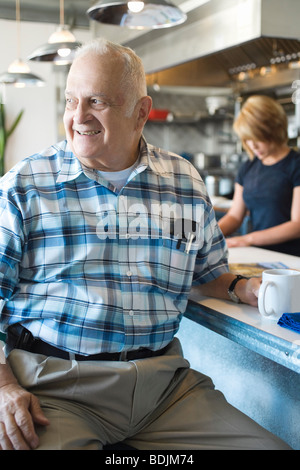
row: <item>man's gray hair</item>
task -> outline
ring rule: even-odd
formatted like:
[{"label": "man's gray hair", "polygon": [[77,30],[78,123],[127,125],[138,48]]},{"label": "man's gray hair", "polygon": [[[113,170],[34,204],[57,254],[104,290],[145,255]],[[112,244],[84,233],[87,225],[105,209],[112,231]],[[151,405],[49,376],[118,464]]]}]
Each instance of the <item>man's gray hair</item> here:
[{"label": "man's gray hair", "polygon": [[126,94],[127,104],[128,108],[127,113],[130,117],[136,104],[140,98],[147,95],[147,88],[144,67],[142,61],[132,49],[112,42],[104,38],[96,38],[78,48],[76,52],[75,59],[86,55],[92,52],[99,56],[99,57],[105,55],[118,56],[122,57],[124,64],[124,69],[123,76],[121,79],[123,90]]}]

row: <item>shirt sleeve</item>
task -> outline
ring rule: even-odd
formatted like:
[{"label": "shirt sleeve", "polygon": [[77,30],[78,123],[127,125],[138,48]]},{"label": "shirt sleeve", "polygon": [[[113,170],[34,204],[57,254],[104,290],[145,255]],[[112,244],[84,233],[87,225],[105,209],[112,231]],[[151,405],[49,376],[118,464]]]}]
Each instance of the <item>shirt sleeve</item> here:
[{"label": "shirt sleeve", "polygon": [[5,300],[10,299],[14,293],[18,282],[19,274],[19,265],[22,255],[23,236],[22,225],[22,217],[14,200],[4,191],[0,189],[0,299]]},{"label": "shirt sleeve", "polygon": [[225,239],[216,220],[214,211],[211,206],[204,218],[203,235],[203,245],[199,250],[196,258],[195,269],[193,279],[193,285],[203,284],[211,281],[217,278],[221,275],[229,271],[228,262],[228,252]]}]

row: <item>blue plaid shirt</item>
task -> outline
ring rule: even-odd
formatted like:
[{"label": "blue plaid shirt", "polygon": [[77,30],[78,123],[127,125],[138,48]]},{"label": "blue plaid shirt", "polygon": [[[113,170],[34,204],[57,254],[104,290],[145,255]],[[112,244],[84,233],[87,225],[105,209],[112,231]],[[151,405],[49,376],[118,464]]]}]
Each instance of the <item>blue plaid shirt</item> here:
[{"label": "blue plaid shirt", "polygon": [[[124,187],[119,191],[96,171],[82,166],[69,149],[66,140],[19,163],[0,180],[0,298],[4,299],[0,320],[1,331],[5,331],[10,324],[19,322],[39,338],[64,350],[85,355],[142,348],[160,349],[169,343],[178,329],[180,320],[186,308],[188,295],[192,284],[201,284],[212,280],[228,270],[225,241],[216,223],[213,210],[200,176],[189,162],[178,156],[151,146],[141,139],[139,163],[133,170]],[[197,232],[191,223],[197,222]]]}]

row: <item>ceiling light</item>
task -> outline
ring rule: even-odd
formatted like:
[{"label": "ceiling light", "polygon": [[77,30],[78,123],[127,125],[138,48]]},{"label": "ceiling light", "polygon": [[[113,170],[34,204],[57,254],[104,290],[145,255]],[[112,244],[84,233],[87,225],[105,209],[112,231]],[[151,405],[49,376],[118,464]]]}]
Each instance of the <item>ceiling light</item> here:
[{"label": "ceiling light", "polygon": [[[19,58],[14,61],[8,66],[8,71],[0,75],[0,83],[11,84],[19,88],[27,86],[43,86],[44,82],[41,78],[31,73],[29,66],[23,62],[20,58]],[[17,41],[18,57],[20,56],[20,0],[16,0],[16,14],[17,36]]]},{"label": "ceiling light", "polygon": [[0,75],[0,83],[9,84],[7,85],[12,84],[13,85],[17,88],[22,88],[26,86],[44,86],[45,84],[43,80],[37,76],[31,73],[17,72],[6,72]]},{"label": "ceiling light", "polygon": [[74,58],[75,51],[81,44],[77,42],[74,35],[70,31],[68,26],[64,24],[64,0],[60,0],[60,24],[55,32],[50,37],[47,43],[36,49],[28,58],[30,60],[48,62],[53,62],[58,65],[63,65],[70,64]]},{"label": "ceiling light", "polygon": [[288,66],[291,69],[299,69],[300,67],[300,61],[293,61],[289,63]]},{"label": "ceiling light", "polygon": [[134,13],[138,13],[142,11],[143,10],[145,5],[143,1],[135,0],[131,0],[133,1],[128,1],[128,7],[130,11]]},{"label": "ceiling light", "polygon": [[261,67],[259,72],[261,76],[266,76],[270,74],[275,71],[275,70],[274,66],[264,66],[262,67]]},{"label": "ceiling light", "polygon": [[242,82],[250,78],[248,73],[246,72],[240,72],[238,75],[238,81]]},{"label": "ceiling light", "polygon": [[44,81],[35,75],[30,72],[29,66],[20,59],[16,59],[16,60],[12,62],[8,68],[8,71],[0,76],[0,83],[11,84],[18,88],[22,88],[26,86],[44,86]]},{"label": "ceiling light", "polygon": [[127,4],[127,0],[101,0],[87,10],[87,15],[92,19],[104,23],[139,29],[154,29],[170,27],[183,23],[187,17],[185,13],[179,8],[167,0],[130,0]]}]

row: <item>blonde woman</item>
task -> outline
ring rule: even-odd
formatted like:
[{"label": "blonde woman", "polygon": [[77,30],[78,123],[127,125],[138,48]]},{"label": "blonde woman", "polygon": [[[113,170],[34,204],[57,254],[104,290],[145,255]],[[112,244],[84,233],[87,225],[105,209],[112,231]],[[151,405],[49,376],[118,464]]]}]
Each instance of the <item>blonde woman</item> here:
[{"label": "blonde woman", "polygon": [[281,105],[270,97],[261,95],[252,95],[244,104],[234,124],[234,128],[249,156],[249,160],[242,165],[237,176],[232,206],[226,215],[219,220],[219,225],[225,237],[234,233],[241,225],[246,214],[250,213],[251,231],[244,235],[227,238],[228,247],[247,246],[253,245],[281,252],[300,256],[300,154],[288,147],[287,122],[287,117]]}]

